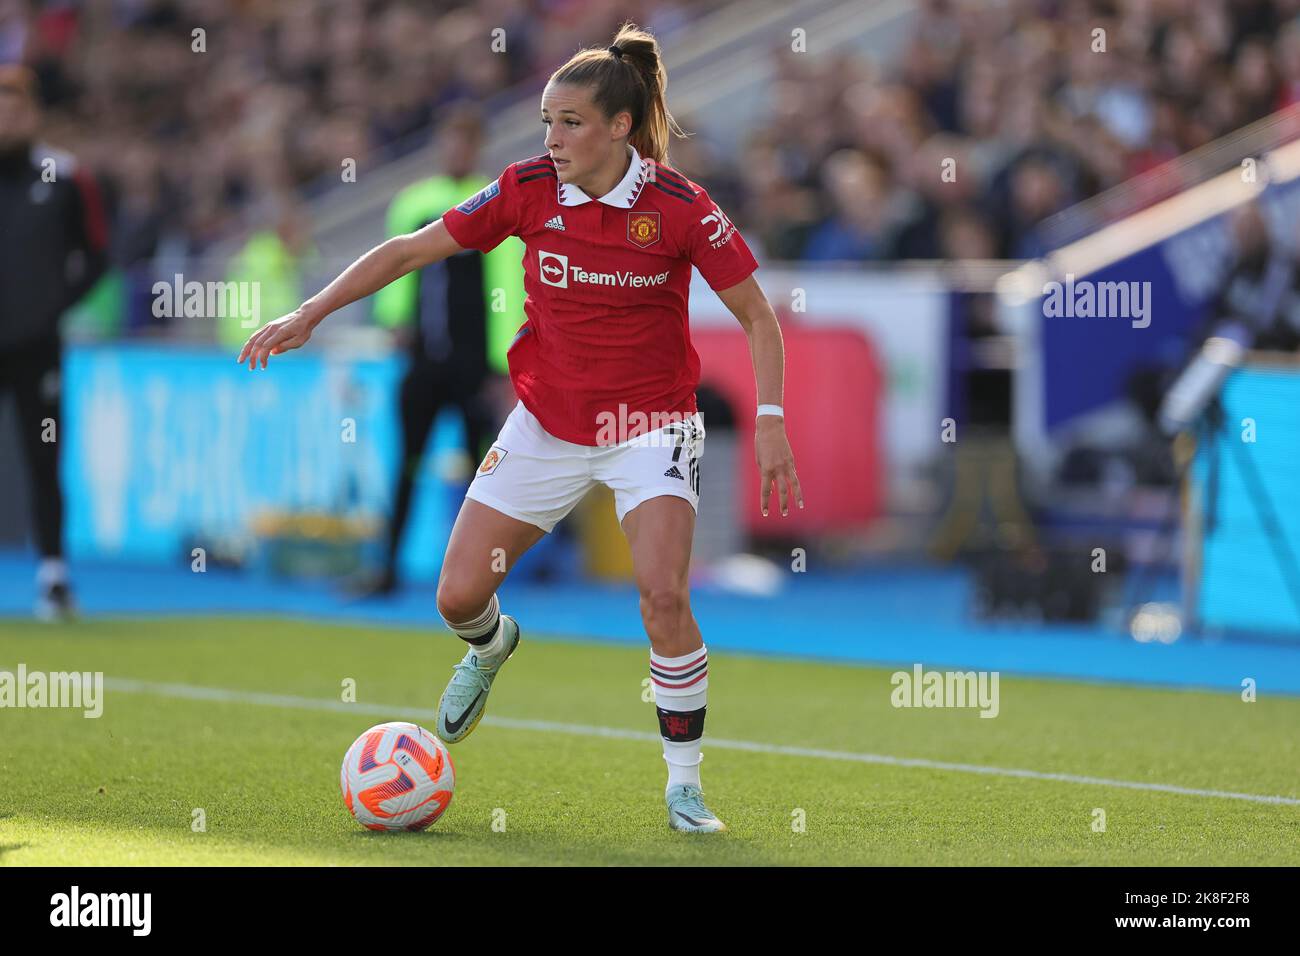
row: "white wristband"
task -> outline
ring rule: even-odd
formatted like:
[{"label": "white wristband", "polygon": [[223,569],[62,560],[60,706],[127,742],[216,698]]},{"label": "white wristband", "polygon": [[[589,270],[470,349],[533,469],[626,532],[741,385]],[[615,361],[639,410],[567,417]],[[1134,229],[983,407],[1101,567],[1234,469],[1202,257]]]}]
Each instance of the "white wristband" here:
[{"label": "white wristband", "polygon": [[781,406],[773,404],[758,404],[756,417],[770,415],[784,418],[784,413]]}]

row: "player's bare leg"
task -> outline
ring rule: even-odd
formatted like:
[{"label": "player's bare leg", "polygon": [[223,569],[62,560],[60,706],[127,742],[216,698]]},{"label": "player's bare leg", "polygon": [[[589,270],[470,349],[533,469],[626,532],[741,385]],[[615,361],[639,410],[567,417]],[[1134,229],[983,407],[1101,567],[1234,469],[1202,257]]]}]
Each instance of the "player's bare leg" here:
[{"label": "player's bare leg", "polygon": [[504,514],[474,499],[465,499],[450,536],[437,591],[437,608],[449,627],[470,646],[464,658],[453,668],[453,675],[438,705],[437,734],[449,744],[463,739],[471,733],[483,715],[490,688],[502,664],[512,655],[519,641],[519,627],[513,619],[500,613],[496,592],[515,562],[545,534],[540,528]]},{"label": "player's bare leg", "polygon": [[726,827],[702,802],[699,767],[707,699],[707,650],[689,604],[689,566],[696,512],[686,499],[666,494],[641,503],[624,517],[623,527],[631,548],[643,622],[651,643],[650,670],[669,777],[666,792],[670,827],[689,832],[720,832]]}]

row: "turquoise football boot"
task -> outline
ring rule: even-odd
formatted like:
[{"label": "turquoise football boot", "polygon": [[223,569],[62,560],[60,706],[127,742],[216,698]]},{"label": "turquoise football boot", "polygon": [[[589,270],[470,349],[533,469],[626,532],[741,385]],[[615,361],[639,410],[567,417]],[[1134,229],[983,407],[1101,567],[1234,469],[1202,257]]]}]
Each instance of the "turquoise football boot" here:
[{"label": "turquoise football boot", "polygon": [[669,827],[674,830],[696,833],[722,832],[726,830],[725,824],[714,815],[702,802],[702,789],[692,784],[680,784],[668,789],[666,793]]},{"label": "turquoise football boot", "polygon": [[464,740],[474,729],[482,718],[490,689],[501,667],[513,654],[520,640],[520,631],[514,619],[502,614],[503,635],[508,650],[494,666],[480,665],[476,647],[470,646],[464,658],[453,667],[453,674],[439,702],[436,730],[439,737],[448,744]]}]

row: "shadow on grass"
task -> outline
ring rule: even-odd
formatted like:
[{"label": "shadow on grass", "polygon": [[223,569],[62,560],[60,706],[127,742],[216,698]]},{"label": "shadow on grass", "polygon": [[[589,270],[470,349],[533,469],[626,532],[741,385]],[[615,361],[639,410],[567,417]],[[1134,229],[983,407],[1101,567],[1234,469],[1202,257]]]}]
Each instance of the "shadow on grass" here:
[{"label": "shadow on grass", "polygon": [[473,838],[463,833],[440,830],[436,824],[422,831],[393,830],[389,831],[374,831],[366,829],[360,829],[350,834],[349,838],[354,841],[358,840],[362,841],[359,845],[364,846],[370,841],[378,841],[391,840],[395,841],[433,839],[441,843],[460,843]]}]

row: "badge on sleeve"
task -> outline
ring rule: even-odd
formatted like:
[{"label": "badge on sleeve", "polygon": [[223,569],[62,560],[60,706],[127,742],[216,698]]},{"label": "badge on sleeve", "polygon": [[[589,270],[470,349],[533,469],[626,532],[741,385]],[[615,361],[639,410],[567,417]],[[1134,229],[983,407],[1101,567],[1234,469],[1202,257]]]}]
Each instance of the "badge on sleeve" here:
[{"label": "badge on sleeve", "polygon": [[472,213],[499,194],[500,190],[499,180],[493,182],[456,207],[457,211],[467,215]]}]

